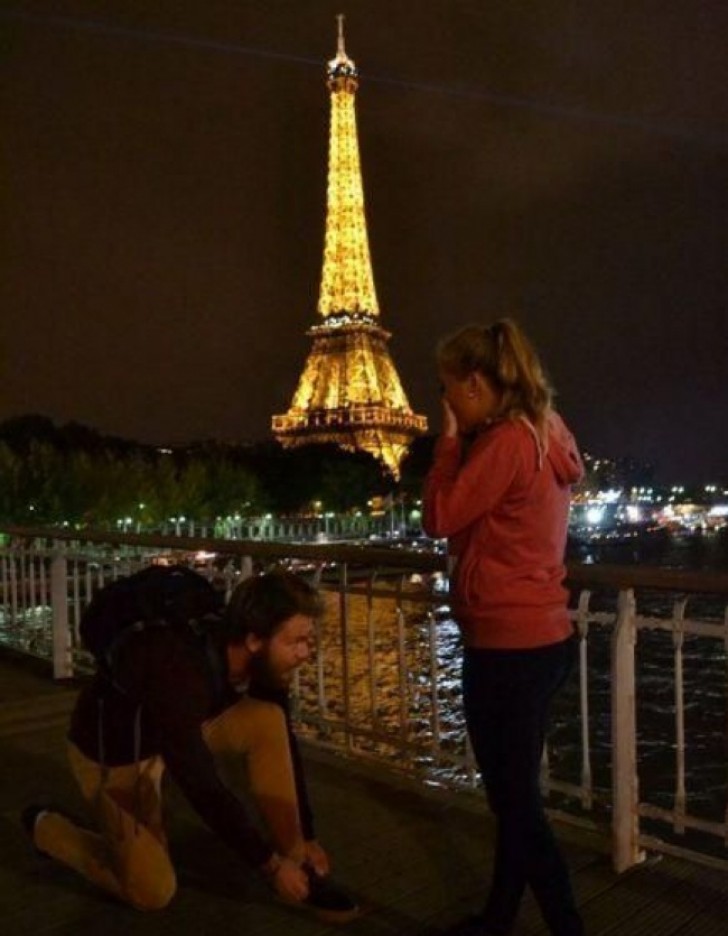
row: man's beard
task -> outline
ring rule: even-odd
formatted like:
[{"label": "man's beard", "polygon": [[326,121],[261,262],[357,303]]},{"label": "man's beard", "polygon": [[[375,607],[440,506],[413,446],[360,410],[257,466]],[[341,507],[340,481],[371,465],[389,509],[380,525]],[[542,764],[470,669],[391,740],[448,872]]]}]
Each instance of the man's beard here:
[{"label": "man's beard", "polygon": [[269,655],[265,650],[253,655],[250,661],[250,681],[262,687],[273,689],[286,689],[290,686],[293,676],[293,670],[284,672],[276,671],[271,665]]}]

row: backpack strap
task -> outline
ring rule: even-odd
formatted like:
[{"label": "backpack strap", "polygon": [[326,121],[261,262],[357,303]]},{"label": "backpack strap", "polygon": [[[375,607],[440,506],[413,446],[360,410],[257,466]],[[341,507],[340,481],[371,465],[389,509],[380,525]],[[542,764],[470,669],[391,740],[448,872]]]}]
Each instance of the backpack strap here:
[{"label": "backpack strap", "polygon": [[188,625],[198,639],[204,655],[216,705],[222,703],[228,683],[227,672],[227,665],[224,655],[216,639],[215,626],[220,620],[219,615],[209,614],[199,619],[189,619]]},{"label": "backpack strap", "polygon": [[142,729],[141,721],[142,711],[142,705],[138,704],[136,708],[134,719],[134,759],[136,770],[136,779],[134,787],[133,802],[133,811],[135,827],[135,835],[138,831],[138,827],[140,822],[141,804],[140,800],[141,760],[141,751]]}]

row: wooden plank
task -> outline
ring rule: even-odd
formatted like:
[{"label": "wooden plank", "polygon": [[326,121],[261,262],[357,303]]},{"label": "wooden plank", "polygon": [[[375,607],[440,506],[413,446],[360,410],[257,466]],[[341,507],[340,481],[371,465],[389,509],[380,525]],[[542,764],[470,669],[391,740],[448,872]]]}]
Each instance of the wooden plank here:
[{"label": "wooden plank", "polygon": [[[22,805],[45,791],[70,808],[80,809],[80,799],[65,765],[65,735],[70,689],[48,694],[39,687],[39,675],[17,672],[5,680],[7,663],[0,659],[0,683],[14,688],[0,714],[0,776],[0,905],[4,930],[16,936],[72,936],[85,931],[102,931],[110,936],[197,936],[218,931],[248,933],[252,936],[320,936],[341,931],[275,902],[268,888],[208,832],[172,785],[167,798],[170,837],[181,886],[177,897],[163,913],[142,914],[108,899],[65,868],[37,860],[17,820]],[[368,909],[367,915],[346,928],[354,936],[434,936],[483,904],[491,865],[493,823],[484,811],[473,807],[474,797],[418,795],[416,784],[396,785],[343,759],[308,760],[310,786],[321,839],[332,852],[337,878],[354,892]],[[592,848],[592,839],[573,828],[566,832],[564,845],[590,936],[722,936],[728,904],[728,875],[671,857],[641,866],[620,877],[613,873],[608,857]],[[532,897],[525,900],[516,930],[517,936],[535,936],[546,932]]]}]

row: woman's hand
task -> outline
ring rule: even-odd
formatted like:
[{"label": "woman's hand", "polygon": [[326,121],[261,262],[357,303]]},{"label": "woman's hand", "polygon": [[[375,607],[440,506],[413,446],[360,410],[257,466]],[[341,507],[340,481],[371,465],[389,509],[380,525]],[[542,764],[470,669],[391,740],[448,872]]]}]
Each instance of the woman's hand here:
[{"label": "woman's hand", "polygon": [[442,434],[446,437],[452,438],[457,437],[459,429],[456,417],[452,408],[444,396],[442,399]]}]

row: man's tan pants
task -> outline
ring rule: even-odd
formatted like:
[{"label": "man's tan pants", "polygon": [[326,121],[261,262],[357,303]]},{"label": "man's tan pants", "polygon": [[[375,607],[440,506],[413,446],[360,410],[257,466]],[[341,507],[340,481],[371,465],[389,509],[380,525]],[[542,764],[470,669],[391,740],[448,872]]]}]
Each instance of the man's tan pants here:
[{"label": "man's tan pants", "polygon": [[[176,891],[176,874],[170,858],[162,818],[160,787],[165,766],[159,755],[130,765],[105,768],[84,756],[74,745],[69,744],[70,767],[96,820],[99,832],[84,830],[59,813],[47,812],[36,822],[34,840],[40,850],[81,873],[84,877],[139,909],[160,909],[168,904]],[[214,756],[245,755],[250,791],[268,829],[274,848],[295,859],[303,858],[303,843],[287,732],[283,711],[275,704],[244,698],[204,725],[204,739]]]}]

